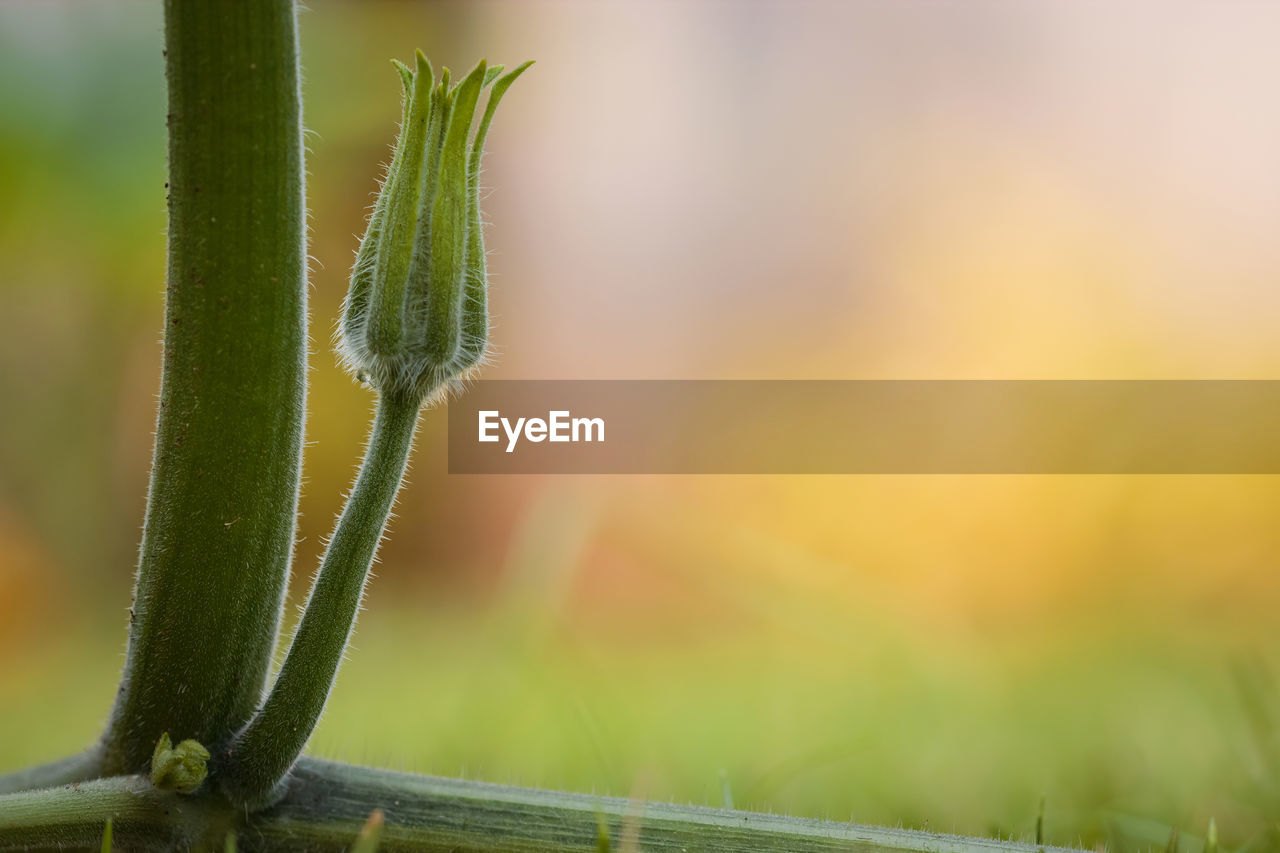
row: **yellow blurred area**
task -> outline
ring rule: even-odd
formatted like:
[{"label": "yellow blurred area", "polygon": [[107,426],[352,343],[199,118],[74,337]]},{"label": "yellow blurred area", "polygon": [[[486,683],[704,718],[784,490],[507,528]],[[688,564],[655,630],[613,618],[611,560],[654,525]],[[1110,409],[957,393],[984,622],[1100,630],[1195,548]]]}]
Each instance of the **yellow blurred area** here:
[{"label": "yellow blurred area", "polygon": [[[538,60],[507,100],[491,134],[485,179],[498,378],[1275,378],[1280,367],[1280,103],[1274,98],[1280,6],[1252,2],[970,3],[511,0],[414,3],[313,1],[302,17],[311,213],[313,379],[295,600],[307,583],[360,450],[371,401],[336,368],[326,345],[376,179],[395,132],[400,87],[387,60],[421,47],[439,65]],[[445,470],[445,414],[427,414],[411,477],[351,652],[312,751],[382,765],[512,782],[720,803],[722,770],[738,806],[976,833],[1028,834],[1044,792],[1052,843],[1165,844],[1142,819],[1196,833],[1215,815],[1230,847],[1263,825],[1275,791],[1230,673],[1241,658],[1276,662],[1280,484],[1275,477],[450,477]],[[158,385],[164,256],[164,97],[157,4],[55,2],[0,5],[0,760],[0,771],[60,755],[92,738],[109,706],[120,661]]]}]

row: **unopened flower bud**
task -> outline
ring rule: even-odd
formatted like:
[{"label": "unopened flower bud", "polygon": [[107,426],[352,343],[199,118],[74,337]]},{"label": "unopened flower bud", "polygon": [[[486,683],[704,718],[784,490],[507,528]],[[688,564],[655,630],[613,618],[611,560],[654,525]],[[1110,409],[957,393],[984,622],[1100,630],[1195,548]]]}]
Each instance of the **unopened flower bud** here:
[{"label": "unopened flower bud", "polygon": [[[346,368],[381,392],[426,399],[477,365],[485,355],[488,333],[487,282],[478,182],[484,142],[494,113],[505,91],[531,63],[525,63],[503,76],[501,66],[488,68],[483,60],[462,81],[451,87],[448,68],[437,82],[427,57],[418,51],[415,70],[397,62],[404,86],[404,108],[400,135],[357,256],[339,330],[338,351]],[[475,135],[471,130],[482,91],[492,86]]]},{"label": "unopened flower bud", "polygon": [[207,763],[211,755],[204,746],[194,739],[187,739],[174,746],[167,731],[160,737],[153,754],[150,778],[156,788],[190,794],[197,790],[208,776]]}]

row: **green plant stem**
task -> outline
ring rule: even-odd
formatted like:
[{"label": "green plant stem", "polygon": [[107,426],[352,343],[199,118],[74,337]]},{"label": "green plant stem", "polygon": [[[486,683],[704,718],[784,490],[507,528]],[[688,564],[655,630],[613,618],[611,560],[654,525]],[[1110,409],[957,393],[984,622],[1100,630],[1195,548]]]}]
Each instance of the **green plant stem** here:
[{"label": "green plant stem", "polygon": [[306,288],[301,112],[295,10],[293,0],[166,0],[165,35],[169,115],[169,253],[162,381],[153,466],[126,662],[120,691],[104,738],[104,774],[144,771],[160,733],[217,746],[245,724],[260,700],[274,650],[291,553],[300,475],[305,396]]},{"label": "green plant stem", "polygon": [[[598,850],[599,827],[603,823],[616,850],[625,826],[639,837],[639,850],[717,853],[856,851],[860,853],[1050,853],[1064,849],[1019,843],[670,804],[637,804],[621,798],[561,793],[383,771],[303,758],[288,783],[283,799],[269,810],[251,816],[236,829],[240,851],[336,851],[348,849],[375,808],[386,814],[379,851],[497,851],[520,853]],[[223,819],[205,812],[201,805],[158,791],[136,777],[101,780],[70,788],[0,797],[0,850],[55,849],[50,832],[68,846],[96,847],[107,817],[114,817],[114,834],[122,850],[172,849],[164,844],[223,841],[228,828]]]},{"label": "green plant stem", "polygon": [[55,761],[0,776],[0,795],[25,790],[45,788],[78,782],[98,777],[102,763],[102,751],[100,746],[97,745],[80,753]]},{"label": "green plant stem", "polygon": [[111,818],[114,849],[143,852],[182,849],[211,849],[215,840],[224,836],[237,815],[213,807],[207,800],[158,791],[143,776],[119,776],[73,785],[18,793],[0,797],[0,851],[20,850],[27,851],[99,850],[107,819]]},{"label": "green plant stem", "polygon": [[215,754],[216,769],[223,787],[235,801],[256,805],[267,800],[297,759],[320,717],[352,631],[367,578],[407,466],[420,405],[418,397],[389,393],[380,396],[368,444],[357,478],[332,537],[280,672],[263,707],[220,758]]}]

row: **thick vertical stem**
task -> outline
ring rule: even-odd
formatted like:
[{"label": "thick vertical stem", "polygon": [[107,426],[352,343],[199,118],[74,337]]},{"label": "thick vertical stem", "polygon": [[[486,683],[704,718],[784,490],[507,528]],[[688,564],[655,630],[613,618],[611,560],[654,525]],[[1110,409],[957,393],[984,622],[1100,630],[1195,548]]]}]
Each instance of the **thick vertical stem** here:
[{"label": "thick vertical stem", "polygon": [[368,574],[406,470],[420,404],[418,396],[384,393],[379,400],[369,442],[354,486],[339,519],[280,672],[263,707],[233,744],[214,759],[221,783],[234,800],[256,805],[268,800],[304,748],[322,712],[352,631]]},{"label": "thick vertical stem", "polygon": [[162,732],[216,746],[248,721],[261,697],[276,637],[290,558],[298,494],[304,415],[306,338],[303,152],[294,0],[166,0],[165,35],[169,109],[169,254],[162,385],[151,483],[133,607],[133,621],[121,687],[104,740],[105,773],[137,772],[145,768]]}]

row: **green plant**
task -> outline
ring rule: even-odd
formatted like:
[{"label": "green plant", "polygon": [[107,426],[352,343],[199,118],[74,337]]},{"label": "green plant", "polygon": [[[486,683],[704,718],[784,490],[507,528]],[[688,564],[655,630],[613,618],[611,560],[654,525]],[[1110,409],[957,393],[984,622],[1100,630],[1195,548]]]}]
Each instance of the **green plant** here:
[{"label": "green plant", "polygon": [[[436,78],[421,53],[414,68],[399,66],[406,96],[400,138],[357,258],[342,322],[340,352],[346,365],[378,394],[377,410],[364,459],[278,676],[267,685],[290,566],[301,468],[306,388],[305,209],[296,16],[293,0],[168,0],[165,4],[170,143],[170,233],[163,378],[152,474],[125,670],[103,738],[83,754],[0,779],[0,849],[275,849],[536,850],[609,849],[613,838],[638,839],[646,849],[801,850],[857,849],[971,851],[1017,847],[1007,843],[673,806],[634,806],[626,801],[417,777],[299,757],[326,701],[351,632],[368,573],[407,464],[419,409],[482,360],[487,332],[484,255],[476,182],[485,138],[500,97],[528,64],[505,75],[481,63],[455,86]],[[474,116],[484,89],[491,91],[473,138]]]}]

